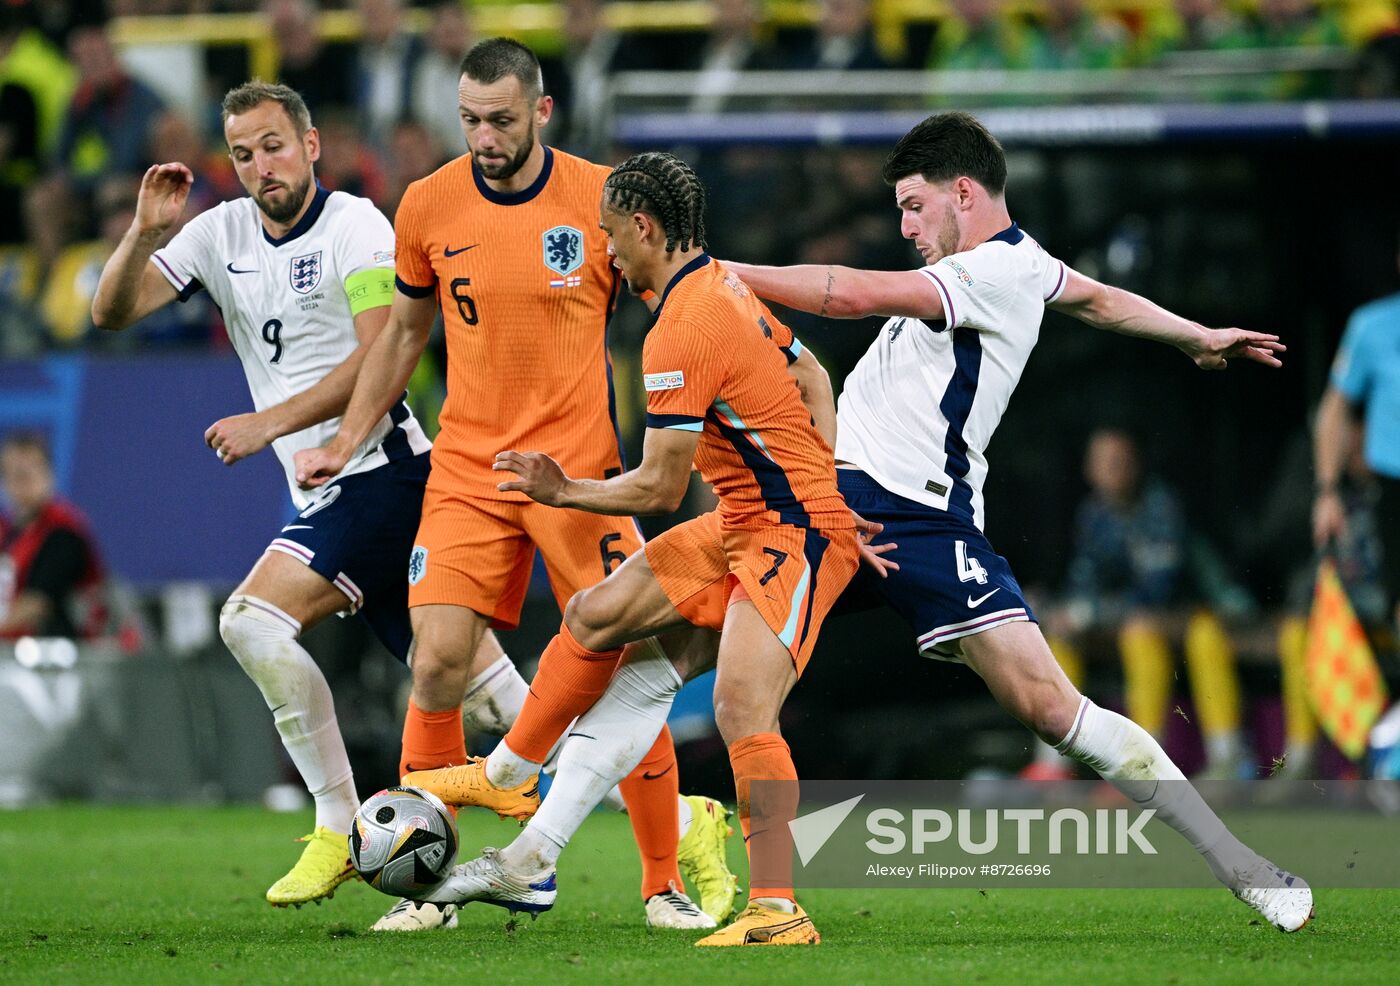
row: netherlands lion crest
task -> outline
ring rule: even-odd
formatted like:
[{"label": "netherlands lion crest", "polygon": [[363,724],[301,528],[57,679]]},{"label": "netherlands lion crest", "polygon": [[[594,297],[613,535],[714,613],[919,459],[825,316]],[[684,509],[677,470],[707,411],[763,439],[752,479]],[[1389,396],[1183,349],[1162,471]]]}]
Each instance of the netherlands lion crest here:
[{"label": "netherlands lion crest", "polygon": [[416,585],[425,575],[428,550],[424,547],[416,545],[413,549],[409,559],[408,578],[410,585]]},{"label": "netherlands lion crest", "polygon": [[562,276],[566,276],[583,265],[583,235],[581,231],[569,226],[558,226],[542,233],[544,261],[545,265]]},{"label": "netherlands lion crest", "polygon": [[321,263],[322,251],[316,251],[315,253],[291,258],[289,276],[291,285],[295,291],[301,294],[307,294],[315,290],[321,281],[322,273],[322,267]]}]

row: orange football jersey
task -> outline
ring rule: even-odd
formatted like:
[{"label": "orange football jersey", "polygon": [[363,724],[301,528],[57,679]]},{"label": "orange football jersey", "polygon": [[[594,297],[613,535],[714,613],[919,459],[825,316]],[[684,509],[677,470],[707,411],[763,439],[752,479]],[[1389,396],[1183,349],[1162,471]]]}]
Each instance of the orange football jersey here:
[{"label": "orange football jersey", "polygon": [[837,489],[833,452],[816,429],[787,366],[802,350],[789,328],[778,320],[735,275],[703,253],[676,275],[666,289],[642,351],[648,427],[696,431],[702,434],[694,461],[703,478],[715,488],[722,520],[730,527],[783,523],[829,530],[851,529],[852,517]]},{"label": "orange football jersey", "polygon": [[506,450],[546,452],[572,477],[601,479],[619,472],[623,465],[615,414],[612,369],[606,341],[607,326],[617,300],[620,277],[608,257],[606,236],[597,226],[602,187],[611,169],[547,147],[543,171],[529,189],[505,195],[490,188],[466,154],[409,186],[396,217],[398,290],[416,298],[436,293],[444,318],[448,352],[447,393],[433,455],[434,476],[471,495],[527,500],[523,493],[496,491],[500,476],[490,470],[497,453]]}]

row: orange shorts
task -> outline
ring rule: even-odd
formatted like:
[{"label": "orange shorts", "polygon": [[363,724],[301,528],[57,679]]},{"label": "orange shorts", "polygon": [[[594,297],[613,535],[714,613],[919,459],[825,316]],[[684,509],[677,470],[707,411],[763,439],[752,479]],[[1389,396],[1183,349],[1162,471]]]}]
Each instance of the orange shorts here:
[{"label": "orange shorts", "polygon": [[798,675],[802,673],[817,639],[822,622],[859,567],[859,549],[855,530],[822,531],[785,524],[748,529],[723,527],[716,510],[676,526],[645,545],[646,559],[663,591],[682,616],[696,626],[722,630],[729,603],[743,599],[751,601],[792,656]]},{"label": "orange shorts", "polygon": [[601,581],[644,544],[634,519],[551,507],[533,502],[471,496],[434,486],[430,479],[424,498],[421,519],[409,565],[409,607],[444,603],[466,607],[486,616],[494,629],[514,629],[518,624],[538,548],[560,611],[575,593]]}]

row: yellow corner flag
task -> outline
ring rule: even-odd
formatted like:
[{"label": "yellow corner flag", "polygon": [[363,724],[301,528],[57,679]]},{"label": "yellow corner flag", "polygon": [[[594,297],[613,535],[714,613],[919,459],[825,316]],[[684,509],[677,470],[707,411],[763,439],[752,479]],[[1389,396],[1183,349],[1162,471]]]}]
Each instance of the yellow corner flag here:
[{"label": "yellow corner flag", "polygon": [[1319,566],[1309,624],[1306,672],[1309,695],[1320,724],[1339,749],[1354,761],[1365,755],[1369,731],[1387,705],[1386,686],[1365,633],[1350,603],[1333,562],[1327,558]]}]

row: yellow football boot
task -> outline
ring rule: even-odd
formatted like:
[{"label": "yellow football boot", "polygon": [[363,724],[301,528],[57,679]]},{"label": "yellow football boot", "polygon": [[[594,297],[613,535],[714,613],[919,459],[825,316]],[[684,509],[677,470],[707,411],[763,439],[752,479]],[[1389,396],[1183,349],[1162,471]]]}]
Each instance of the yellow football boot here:
[{"label": "yellow football boot", "polygon": [[349,858],[348,837],[319,825],[312,833],[298,840],[307,844],[300,858],[290,871],[270,887],[266,894],[267,901],[276,907],[297,906],[330,898],[341,883],[358,876]]},{"label": "yellow football boot", "polygon": [[462,806],[480,806],[494,811],[503,818],[513,818],[523,822],[532,817],[538,809],[540,802],[537,774],[531,776],[525,783],[513,788],[499,788],[491,784],[486,777],[485,758],[472,757],[463,765],[411,772],[402,778],[403,785],[418,787],[430,792],[449,805]]},{"label": "yellow football boot", "polygon": [[790,914],[782,910],[751,902],[730,925],[696,942],[697,946],[797,945],[820,943],[820,936],[810,919],[800,905],[795,905],[795,912]]},{"label": "yellow football boot", "polygon": [[735,898],[738,892],[738,879],[727,866],[726,839],[734,833],[727,821],[728,810],[714,799],[698,795],[684,796],[692,812],[690,827],[677,845],[677,857],[685,882],[697,895],[700,908],[720,925],[733,914]]}]

